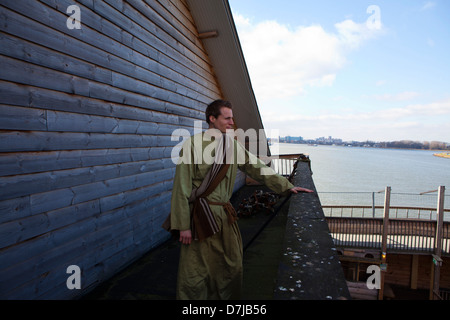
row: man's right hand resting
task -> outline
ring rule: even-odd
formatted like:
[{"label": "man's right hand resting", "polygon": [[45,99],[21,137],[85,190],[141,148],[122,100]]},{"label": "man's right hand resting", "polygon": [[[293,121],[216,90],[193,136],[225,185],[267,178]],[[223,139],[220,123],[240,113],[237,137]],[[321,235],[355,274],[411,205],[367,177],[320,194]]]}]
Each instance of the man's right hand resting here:
[{"label": "man's right hand resting", "polygon": [[190,244],[192,240],[192,237],[191,230],[183,230],[185,231],[180,231],[180,236],[179,241],[183,244]]}]

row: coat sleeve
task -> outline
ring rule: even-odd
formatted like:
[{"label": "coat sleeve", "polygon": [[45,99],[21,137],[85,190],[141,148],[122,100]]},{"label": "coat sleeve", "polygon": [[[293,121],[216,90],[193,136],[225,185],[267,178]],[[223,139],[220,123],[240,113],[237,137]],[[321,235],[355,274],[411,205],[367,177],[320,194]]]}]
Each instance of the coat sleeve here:
[{"label": "coat sleeve", "polygon": [[[170,217],[171,230],[177,230],[181,231],[190,229],[191,220],[190,215],[190,210],[189,199],[193,186],[194,165],[192,160],[193,152],[192,148],[189,148],[191,142],[189,138],[185,143],[180,153],[180,158],[176,167],[171,200],[171,219]],[[186,152],[191,155],[191,157],[187,156]]]},{"label": "coat sleeve", "polygon": [[252,178],[261,183],[265,185],[273,191],[279,194],[287,194],[291,188],[295,187],[289,180],[282,176],[278,174],[271,168],[265,165],[263,161],[262,161],[243,147],[239,142],[236,142],[237,154],[238,168],[243,171]]}]

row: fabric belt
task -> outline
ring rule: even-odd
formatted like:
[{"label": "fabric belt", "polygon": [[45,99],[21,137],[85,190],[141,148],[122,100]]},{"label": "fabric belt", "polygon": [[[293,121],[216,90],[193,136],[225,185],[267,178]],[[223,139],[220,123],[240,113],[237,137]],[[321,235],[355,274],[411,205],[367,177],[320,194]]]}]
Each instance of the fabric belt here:
[{"label": "fabric belt", "polygon": [[212,205],[219,205],[223,207],[227,215],[229,224],[231,225],[232,224],[238,220],[237,213],[232,205],[229,201],[227,202],[212,202],[208,201],[209,204]]}]

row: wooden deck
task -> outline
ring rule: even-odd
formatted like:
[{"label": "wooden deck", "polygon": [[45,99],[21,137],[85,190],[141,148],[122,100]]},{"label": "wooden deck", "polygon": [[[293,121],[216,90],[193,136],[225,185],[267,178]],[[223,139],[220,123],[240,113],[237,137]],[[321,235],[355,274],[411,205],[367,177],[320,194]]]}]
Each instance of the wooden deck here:
[{"label": "wooden deck", "polygon": [[[410,219],[389,219],[386,241],[386,246],[389,251],[394,252],[399,252],[434,253],[437,230],[436,231],[437,222],[432,220]],[[383,245],[383,218],[343,217],[326,217],[330,231],[333,237],[336,246],[340,246],[360,248],[377,248],[381,249]],[[446,255],[450,256],[450,222],[446,221],[442,225],[442,255]]]},{"label": "wooden deck", "polygon": [[[353,298],[360,299],[382,299],[390,296],[388,282],[385,288],[384,283],[385,275],[394,276],[386,272],[387,264],[386,256],[391,256],[391,264],[395,256],[411,256],[413,262],[405,268],[393,268],[411,280],[411,286],[417,288],[418,262],[418,256],[426,257],[431,268],[425,272],[423,277],[428,278],[430,299],[446,299],[448,288],[440,289],[442,261],[447,261],[450,256],[450,221],[444,221],[444,216],[449,210],[444,208],[444,197],[445,187],[439,187],[438,208],[390,207],[389,197],[391,188],[387,187],[382,217],[375,217],[375,209],[381,209],[373,206],[322,206],[324,210],[329,209],[329,215],[325,217],[336,248],[343,254],[340,259],[355,265],[358,270],[361,264],[376,264],[383,268],[381,274],[381,289],[369,291],[365,283],[358,282],[358,275],[355,281],[346,283]],[[412,209],[421,217],[420,211],[429,211],[429,219],[409,218],[409,213]],[[445,265],[442,269],[445,280],[444,284],[448,284],[448,269]],[[362,251],[361,257],[344,254],[349,250],[354,253],[358,250]],[[376,253],[372,260],[367,262],[369,250]],[[372,211],[373,217],[367,217],[366,211]],[[390,211],[395,213],[395,218],[390,218]],[[336,217],[336,212],[341,213]],[[398,278],[399,273],[393,279]],[[374,294],[378,292],[378,297]]]}]

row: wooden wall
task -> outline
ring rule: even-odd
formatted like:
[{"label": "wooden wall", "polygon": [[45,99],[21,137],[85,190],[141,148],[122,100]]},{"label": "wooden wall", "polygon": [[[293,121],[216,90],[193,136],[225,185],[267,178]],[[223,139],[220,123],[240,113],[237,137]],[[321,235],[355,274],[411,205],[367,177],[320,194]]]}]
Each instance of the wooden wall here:
[{"label": "wooden wall", "polygon": [[[412,287],[412,275],[414,268],[416,271],[416,275],[415,286],[419,289],[430,289],[430,282],[432,274],[432,259],[431,255],[416,255],[417,261],[415,267],[413,263],[413,255],[405,254],[387,254],[387,260],[388,268],[385,274],[385,282],[391,284],[407,287]],[[450,289],[450,257],[442,257],[443,263],[440,273],[440,288]]]},{"label": "wooden wall", "polygon": [[[159,227],[169,211],[174,165],[170,157],[173,146],[180,142],[170,140],[173,130],[179,128],[193,130],[194,120],[204,120],[204,109],[209,102],[222,96],[197,33],[196,27],[184,0],[78,0],[2,0],[0,4],[0,299],[65,299],[77,297],[166,239],[169,235]],[[66,285],[68,265],[78,265],[81,269],[81,290],[69,290]],[[81,9],[81,29],[69,29],[66,24],[68,18],[67,7],[75,3]]]}]

